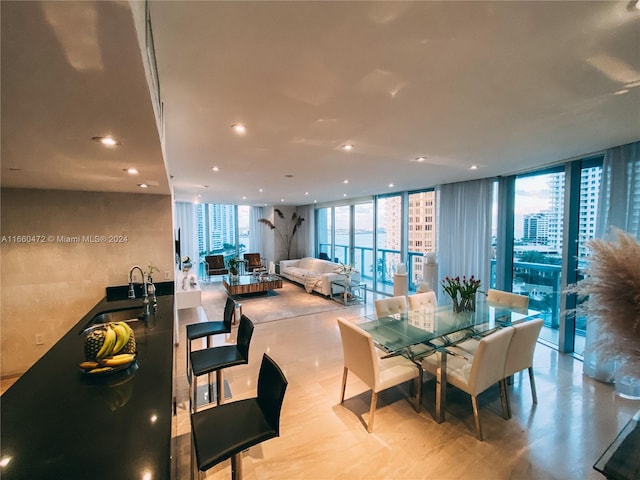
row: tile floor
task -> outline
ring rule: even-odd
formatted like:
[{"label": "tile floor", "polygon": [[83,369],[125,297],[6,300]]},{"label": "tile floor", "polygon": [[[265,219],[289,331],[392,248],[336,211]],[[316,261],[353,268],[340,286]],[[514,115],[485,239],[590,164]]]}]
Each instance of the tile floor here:
[{"label": "tile floor", "polygon": [[[532,405],[527,375],[516,375],[511,392],[513,418],[507,422],[500,415],[500,402],[497,387],[480,396],[480,413],[485,439],[483,443],[476,440],[470,400],[468,396],[452,388],[448,390],[447,420],[441,425],[432,418],[435,392],[433,382],[424,382],[423,410],[418,415],[408,399],[406,386],[390,389],[379,396],[374,432],[368,435],[364,423],[368,418],[370,394],[362,383],[352,376],[347,386],[347,399],[343,405],[338,404],[342,370],[342,349],[336,321],[337,316],[355,320],[365,314],[374,313],[371,297],[367,306],[353,306],[334,311],[256,325],[251,347],[249,365],[228,369],[224,376],[234,400],[254,396],[258,371],[263,352],[267,352],[282,368],[289,382],[281,417],[281,436],[246,451],[243,456],[244,479],[248,480],[289,479],[489,479],[536,479],[581,480],[603,478],[591,468],[601,453],[633,414],[640,408],[640,402],[617,397],[612,387],[583,376],[581,362],[542,345],[538,345],[534,364],[539,402],[537,406]],[[175,478],[185,480],[189,478],[190,443],[188,405],[188,387],[185,374],[185,355],[182,342],[177,348],[176,389],[178,404],[174,441],[176,447]],[[206,479],[230,479],[230,462],[226,461],[210,470]],[[217,343],[234,342],[232,335],[217,337]],[[182,334],[186,322],[180,319]]]}]

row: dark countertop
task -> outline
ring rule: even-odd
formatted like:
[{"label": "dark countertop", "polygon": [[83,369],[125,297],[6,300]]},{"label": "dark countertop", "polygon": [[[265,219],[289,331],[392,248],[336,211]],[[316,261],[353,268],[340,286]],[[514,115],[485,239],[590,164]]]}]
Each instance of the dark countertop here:
[{"label": "dark countertop", "polygon": [[156,480],[169,479],[171,471],[171,433],[173,397],[173,354],[174,296],[170,294],[157,297],[157,312],[149,317],[147,324],[139,322],[135,328],[138,356],[137,364],[123,371],[99,378],[86,378],[77,365],[84,359],[83,330],[98,313],[142,306],[142,299],[107,301],[106,297],[94,307],[53,347],[0,397],[0,460],[9,461],[0,471],[2,480],[23,479],[99,479]]}]

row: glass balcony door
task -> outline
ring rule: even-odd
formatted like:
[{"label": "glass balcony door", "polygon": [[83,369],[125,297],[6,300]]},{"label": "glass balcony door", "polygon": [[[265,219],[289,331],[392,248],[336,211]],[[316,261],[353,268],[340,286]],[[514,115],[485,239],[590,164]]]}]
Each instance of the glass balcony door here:
[{"label": "glass balcony door", "polygon": [[374,275],[375,271],[374,264],[373,248],[374,242],[374,225],[373,202],[366,203],[358,204],[354,205],[354,239],[353,260],[357,270],[361,273],[361,281],[367,284],[367,288],[374,289]]},{"label": "glass balcony door", "polygon": [[565,174],[563,170],[549,173],[516,178],[515,182],[513,268],[512,292],[529,296],[531,308],[543,312],[545,326],[539,337],[558,347],[559,338],[562,255]]}]

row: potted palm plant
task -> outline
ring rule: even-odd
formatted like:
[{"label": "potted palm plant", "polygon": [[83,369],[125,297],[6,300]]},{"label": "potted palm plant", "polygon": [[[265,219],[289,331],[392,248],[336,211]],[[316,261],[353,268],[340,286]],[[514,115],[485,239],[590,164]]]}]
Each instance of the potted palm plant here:
[{"label": "potted palm plant", "polygon": [[243,263],[243,260],[236,256],[229,258],[227,262],[227,267],[231,276],[232,279],[235,279],[239,275],[240,267]]}]

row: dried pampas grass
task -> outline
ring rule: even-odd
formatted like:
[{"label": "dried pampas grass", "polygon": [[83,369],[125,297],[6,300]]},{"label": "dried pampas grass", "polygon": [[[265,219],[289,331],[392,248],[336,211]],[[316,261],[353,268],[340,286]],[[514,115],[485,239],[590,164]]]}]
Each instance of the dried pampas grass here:
[{"label": "dried pampas grass", "polygon": [[640,245],[634,237],[627,233],[617,229],[612,231],[616,240],[610,241],[595,239],[589,242],[592,254],[585,272],[585,278],[569,289],[569,293],[575,293],[585,301],[576,309],[578,313],[588,316],[591,321],[597,321],[603,333],[592,345],[593,350],[606,357],[619,357],[636,360],[640,357]]}]

